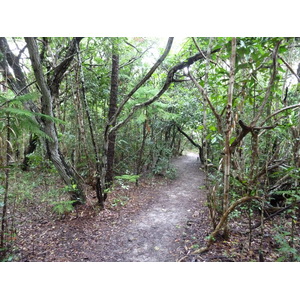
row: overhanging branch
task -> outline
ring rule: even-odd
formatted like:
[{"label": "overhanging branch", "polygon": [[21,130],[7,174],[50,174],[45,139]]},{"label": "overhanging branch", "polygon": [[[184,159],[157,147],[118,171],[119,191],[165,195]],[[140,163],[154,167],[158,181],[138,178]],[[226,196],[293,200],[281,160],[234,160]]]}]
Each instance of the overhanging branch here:
[{"label": "overhanging branch", "polygon": [[[175,82],[174,76],[178,71],[188,67],[193,64],[197,61],[202,59],[206,57],[206,52],[202,52],[190,57],[184,61],[176,65],[169,70],[166,80],[163,86],[159,92],[152,98],[145,102],[134,105],[129,113],[125,119],[114,126],[110,128],[109,133],[117,130],[121,127],[125,125],[132,117],[137,110],[141,108],[146,107],[154,102],[160,98],[168,89],[172,82]],[[148,80],[154,71],[150,75],[147,79],[144,78],[127,96],[120,105],[114,117],[110,121],[109,125],[112,125],[121,112],[125,104],[133,94],[142,84]],[[217,48],[210,52],[215,53],[219,51],[222,48]],[[169,48],[170,38],[167,46],[165,52],[169,52],[168,48]]]}]

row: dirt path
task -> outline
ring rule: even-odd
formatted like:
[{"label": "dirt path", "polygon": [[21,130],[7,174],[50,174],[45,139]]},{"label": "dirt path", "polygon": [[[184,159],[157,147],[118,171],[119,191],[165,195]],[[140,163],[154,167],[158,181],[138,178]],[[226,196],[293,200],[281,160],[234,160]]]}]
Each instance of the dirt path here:
[{"label": "dirt path", "polygon": [[173,163],[177,171],[176,179],[169,184],[161,186],[155,190],[152,196],[152,200],[147,207],[140,212],[127,226],[123,227],[122,232],[111,239],[111,245],[122,245],[123,247],[115,247],[112,251],[110,257],[111,261],[149,261],[153,262],[164,261],[175,261],[178,254],[176,250],[184,228],[188,222],[192,222],[194,218],[198,216],[200,207],[199,196],[200,192],[199,188],[203,183],[203,176],[199,169],[199,165],[196,154],[190,153],[177,159]]},{"label": "dirt path", "polygon": [[[30,230],[31,234],[24,232],[20,261],[99,261],[122,262],[128,261],[159,262],[176,261],[183,255],[182,248],[186,229],[196,220],[207,214],[204,204],[204,192],[198,188],[204,184],[204,175],[199,169],[199,164],[196,154],[190,153],[176,159],[172,163],[176,170],[176,179],[168,181],[152,187],[140,188],[134,201],[140,204],[131,211],[129,204],[117,212],[107,210],[93,216],[42,224],[31,224]],[[105,213],[109,215],[104,218]]]}]

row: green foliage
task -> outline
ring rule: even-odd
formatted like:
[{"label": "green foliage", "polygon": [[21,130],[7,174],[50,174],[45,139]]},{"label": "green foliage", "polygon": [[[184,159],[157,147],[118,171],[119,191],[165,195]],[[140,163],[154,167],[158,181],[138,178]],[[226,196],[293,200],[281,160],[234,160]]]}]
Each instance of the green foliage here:
[{"label": "green foliage", "polygon": [[53,211],[59,215],[60,216],[64,215],[65,214],[73,211],[74,210],[74,206],[72,205],[77,201],[73,200],[68,200],[66,201],[55,201],[50,203],[52,206]]},{"label": "green foliage", "polygon": [[31,153],[27,156],[29,159],[31,165],[36,166],[40,166],[44,160],[44,157],[43,159],[42,155],[37,152],[32,152],[34,153]]},{"label": "green foliage", "polygon": [[23,108],[22,103],[26,101],[36,99],[37,97],[37,93],[32,93],[15,97],[9,98],[10,93],[7,93],[0,97],[0,125],[5,119],[8,115],[10,118],[10,125],[11,129],[16,135],[20,135],[22,132],[26,131],[30,133],[35,134],[46,139],[50,139],[50,137],[42,131],[37,123],[34,119],[35,116],[39,117],[53,121],[57,123],[64,124],[64,122],[54,117],[49,116],[39,113],[30,111]]},{"label": "green foliage", "polygon": [[134,183],[139,179],[140,175],[133,175],[126,174],[119,176],[115,176],[115,179],[122,181],[125,181],[134,182]]},{"label": "green foliage", "polygon": [[172,180],[176,178],[176,169],[172,167],[169,167],[165,172],[165,176],[170,179],[172,179]]},{"label": "green foliage", "polygon": [[176,170],[174,167],[170,166],[170,162],[168,157],[160,157],[155,166],[152,170],[153,174],[158,175],[162,175],[170,179],[175,179],[176,177]]},{"label": "green foliage", "polygon": [[[279,246],[277,250],[280,256],[277,261],[279,262],[290,261],[295,261],[300,262],[300,253],[295,248],[291,246],[291,232],[287,231],[282,228],[278,226],[277,227],[278,232],[274,237]],[[298,236],[294,237],[293,238],[295,243],[299,242],[299,240],[300,240]],[[296,222],[293,218],[292,222]]]},{"label": "green foliage", "polygon": [[76,184],[73,184],[65,186],[63,190],[66,192],[73,192],[77,191],[77,185]]},{"label": "green foliage", "polygon": [[124,206],[129,199],[129,197],[125,196],[121,196],[117,198],[115,198],[113,199],[111,205],[111,206],[115,207],[119,205]]}]

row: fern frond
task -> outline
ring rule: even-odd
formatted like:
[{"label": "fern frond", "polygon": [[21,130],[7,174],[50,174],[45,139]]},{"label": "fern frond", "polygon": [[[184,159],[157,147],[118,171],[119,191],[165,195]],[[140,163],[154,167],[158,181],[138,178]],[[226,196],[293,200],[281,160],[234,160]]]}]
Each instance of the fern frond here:
[{"label": "fern frond", "polygon": [[66,122],[62,120],[55,117],[54,117],[40,113],[34,113],[34,115],[39,116],[52,121],[55,123],[60,124],[66,124]]},{"label": "fern frond", "polygon": [[11,107],[8,107],[4,108],[0,110],[0,114],[7,114],[7,113],[20,116],[22,117],[23,116],[28,117],[32,117],[34,116],[33,113],[27,110],[21,109]]}]

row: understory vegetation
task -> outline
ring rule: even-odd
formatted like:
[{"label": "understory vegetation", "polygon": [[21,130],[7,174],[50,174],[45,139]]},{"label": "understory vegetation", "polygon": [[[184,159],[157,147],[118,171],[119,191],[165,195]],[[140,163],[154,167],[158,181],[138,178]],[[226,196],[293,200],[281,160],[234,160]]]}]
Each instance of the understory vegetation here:
[{"label": "understory vegetation", "polygon": [[138,187],[141,181],[164,177],[170,180],[176,178],[176,172],[169,161],[187,149],[198,152],[202,170],[206,175],[207,204],[211,224],[205,247],[193,247],[193,254],[202,255],[221,240],[230,240],[232,230],[240,221],[247,225],[248,250],[252,251],[255,230],[259,230],[259,240],[255,234],[259,261],[265,261],[264,244],[271,231],[275,261],[300,261],[299,225],[300,185],[300,39],[279,37],[202,38],[198,37],[186,38],[179,42],[175,39],[86,37],[82,38],[0,38],[0,260],[14,261],[20,224],[43,222],[46,215],[57,221],[69,214],[76,215],[82,206],[88,205],[94,210],[125,208],[130,198],[130,190]]}]

